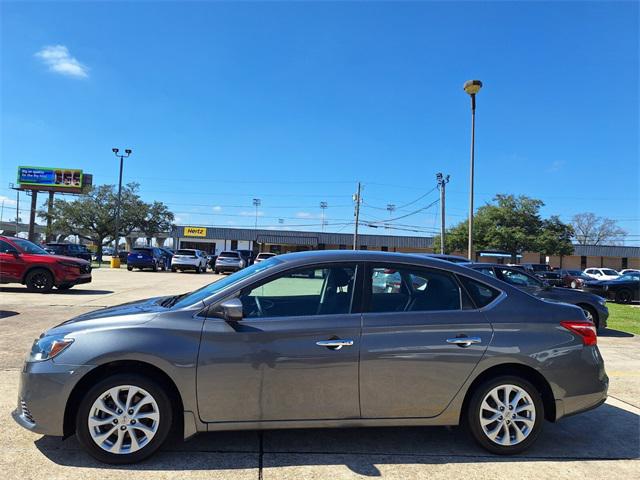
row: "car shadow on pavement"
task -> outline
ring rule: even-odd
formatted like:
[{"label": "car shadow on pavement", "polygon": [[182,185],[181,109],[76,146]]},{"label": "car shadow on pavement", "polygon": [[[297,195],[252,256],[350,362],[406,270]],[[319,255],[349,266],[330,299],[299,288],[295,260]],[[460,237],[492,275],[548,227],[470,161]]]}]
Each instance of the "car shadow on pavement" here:
[{"label": "car shadow on pavement", "polygon": [[360,475],[375,477],[382,474],[376,465],[418,464],[427,465],[466,463],[526,462],[547,461],[574,461],[634,459],[640,457],[640,415],[606,403],[597,409],[587,413],[566,418],[556,424],[545,423],[542,433],[533,447],[523,454],[509,457],[491,455],[477,446],[464,428],[430,427],[321,429],[222,432],[201,434],[186,442],[172,442],[145,462],[133,465],[107,465],[99,463],[83,451],[74,436],[64,441],[56,437],[42,437],[34,443],[40,452],[56,464],[77,467],[130,470],[159,470],[172,471],[238,469],[266,467],[317,466],[345,466]]},{"label": "car shadow on pavement", "polygon": [[15,315],[19,315],[19,312],[6,310],[0,310],[0,319],[2,319],[10,317]]},{"label": "car shadow on pavement", "polygon": [[598,331],[598,336],[603,337],[628,338],[636,336],[635,335],[631,333],[618,330],[610,329],[611,328],[606,328]]},{"label": "car shadow on pavement", "polygon": [[83,295],[101,295],[112,294],[115,292],[111,290],[91,289],[87,289],[79,288],[75,289],[59,290],[55,288],[49,292],[45,293],[34,292],[30,292],[24,287],[0,287],[0,292],[7,293],[32,293],[40,295],[70,295],[74,296]]}]

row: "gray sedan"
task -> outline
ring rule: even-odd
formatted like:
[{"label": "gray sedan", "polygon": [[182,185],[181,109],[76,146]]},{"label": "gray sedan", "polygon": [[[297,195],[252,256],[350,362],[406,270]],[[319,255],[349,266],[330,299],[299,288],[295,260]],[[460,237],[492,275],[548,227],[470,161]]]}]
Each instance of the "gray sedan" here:
[{"label": "gray sedan", "polygon": [[[12,416],[22,426],[39,434],[76,436],[90,454],[105,463],[129,463],[143,460],[158,449],[174,429],[186,439],[197,432],[248,429],[466,424],[477,442],[492,453],[507,454],[522,452],[536,440],[545,419],[551,421],[598,406],[606,400],[608,382],[593,325],[576,306],[542,301],[491,277],[451,263],[422,256],[379,252],[325,251],[276,256],[188,294],[144,300],[82,315],[51,329],[35,341],[22,373],[18,405]],[[374,288],[383,278],[385,288]]]}]

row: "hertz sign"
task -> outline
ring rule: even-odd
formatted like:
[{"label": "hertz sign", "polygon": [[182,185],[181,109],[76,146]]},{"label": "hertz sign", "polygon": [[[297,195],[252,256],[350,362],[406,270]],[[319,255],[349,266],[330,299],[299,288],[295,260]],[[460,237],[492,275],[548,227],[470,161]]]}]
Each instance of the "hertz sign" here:
[{"label": "hertz sign", "polygon": [[207,229],[202,227],[184,227],[183,234],[186,237],[206,237],[207,231]]}]

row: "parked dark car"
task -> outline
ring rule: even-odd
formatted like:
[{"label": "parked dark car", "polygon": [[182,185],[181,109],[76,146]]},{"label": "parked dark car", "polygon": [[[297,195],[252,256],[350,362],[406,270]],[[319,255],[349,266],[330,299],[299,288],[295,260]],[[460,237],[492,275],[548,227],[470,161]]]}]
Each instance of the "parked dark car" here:
[{"label": "parked dark car", "polygon": [[583,289],[587,291],[608,299],[614,300],[618,303],[630,303],[634,301],[640,300],[640,274],[626,274],[614,280],[605,280],[601,281],[593,280],[585,282]]},{"label": "parked dark car", "polygon": [[582,270],[564,269],[560,269],[558,272],[562,279],[564,287],[569,287],[575,289],[581,289],[585,283],[593,281],[593,278],[585,274],[584,274]]},{"label": "parked dark car", "polygon": [[524,263],[520,265],[522,266],[522,268],[534,274],[536,274],[540,272],[547,272],[552,270],[552,269],[548,264],[538,263]]},{"label": "parked dark car", "polygon": [[162,270],[162,271],[166,270],[166,253],[156,247],[136,247],[127,255],[127,270],[132,271],[135,267],[140,270],[147,269],[151,269],[154,271]]},{"label": "parked dark car", "polygon": [[118,250],[118,256],[120,260],[121,264],[127,264],[128,256],[129,252],[127,251]]},{"label": "parked dark car", "polygon": [[47,293],[55,287],[59,290],[66,290],[78,284],[88,283],[92,280],[90,263],[83,259],[51,254],[39,246],[25,239],[0,235],[0,283],[17,283],[26,285],[28,290],[34,292]]},{"label": "parked dark car", "polygon": [[43,248],[48,252],[52,254],[80,258],[89,262],[92,260],[92,255],[85,245],[66,243],[47,243]]},{"label": "parked dark car", "polygon": [[208,265],[211,270],[215,270],[215,265],[217,257],[218,256],[214,253],[210,253],[209,255],[208,253]]},{"label": "parked dark car", "polygon": [[[31,433],[75,437],[90,454],[102,462],[121,464],[144,460],[160,448],[173,430],[188,437],[198,432],[246,429],[457,425],[463,422],[479,445],[495,454],[515,454],[529,448],[540,434],[544,420],[552,421],[599,406],[607,399],[608,382],[593,323],[586,320],[580,309],[568,304],[542,301],[490,276],[440,260],[398,253],[353,251],[315,251],[276,256],[187,294],[143,300],[83,314],[46,331],[35,341],[22,370],[17,406],[12,417]],[[371,284],[378,271],[398,273],[398,288],[374,292]]]},{"label": "parked dark car", "polygon": [[234,250],[239,253],[245,262],[245,266],[249,266],[253,264],[255,257],[255,253],[251,250],[242,249],[240,250]]},{"label": "parked dark car", "polygon": [[541,279],[545,281],[552,286],[565,287],[563,279],[561,275],[558,271],[554,271],[550,270],[551,271],[542,271],[534,273],[534,275]]},{"label": "parked dark car", "polygon": [[538,277],[520,269],[498,264],[475,263],[467,266],[473,269],[498,279],[539,298],[572,304],[581,308],[587,318],[595,324],[597,328],[606,328],[609,314],[606,302],[602,297],[586,292],[559,287],[551,286]]},{"label": "parked dark car", "polygon": [[165,270],[169,270],[171,267],[173,255],[176,253],[171,249],[163,247],[158,247],[164,254],[165,266]]}]

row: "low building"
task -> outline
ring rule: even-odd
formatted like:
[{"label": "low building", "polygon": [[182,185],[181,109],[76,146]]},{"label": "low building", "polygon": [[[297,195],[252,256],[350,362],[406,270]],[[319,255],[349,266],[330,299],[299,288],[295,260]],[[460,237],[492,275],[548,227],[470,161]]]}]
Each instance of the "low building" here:
[{"label": "low building", "polygon": [[[308,250],[339,249],[353,249],[353,234],[341,233],[253,229],[244,229],[209,226],[176,226],[173,230],[174,244],[179,248],[193,248],[216,254],[226,250],[246,249],[256,252],[272,252],[277,254]],[[358,236],[358,249],[400,252],[432,252],[433,237],[379,235],[369,235],[363,234]]]}]

